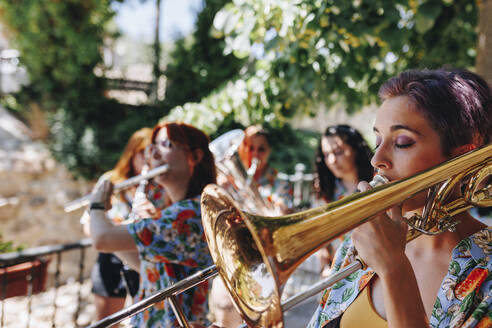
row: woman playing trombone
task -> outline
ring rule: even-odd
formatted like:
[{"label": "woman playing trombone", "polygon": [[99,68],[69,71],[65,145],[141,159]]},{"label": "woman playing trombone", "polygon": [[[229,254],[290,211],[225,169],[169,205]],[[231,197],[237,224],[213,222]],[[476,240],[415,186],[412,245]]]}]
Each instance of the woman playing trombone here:
[{"label": "woman playing trombone", "polygon": [[[406,244],[407,225],[402,218],[422,213],[427,193],[421,192],[357,228],[352,233],[351,239],[347,238],[337,252],[333,266],[333,271],[338,271],[353,259],[355,250],[369,268],[359,271],[326,290],[319,305],[308,327],[466,327],[491,327],[492,309],[491,278],[492,262],[490,258],[492,239],[492,230],[464,211],[453,218],[460,221],[454,232],[447,232],[434,236],[423,235]],[[492,97],[490,88],[482,78],[468,71],[426,70],[405,72],[387,81],[380,89],[379,95],[382,101],[373,128],[376,138],[376,150],[371,162],[379,174],[385,176],[391,181],[397,181],[436,165],[450,158],[467,152],[490,142],[492,127]],[[360,182],[358,188],[363,191],[371,188],[366,182]],[[456,188],[454,197],[462,191]]]},{"label": "woman playing trombone", "polygon": [[[154,129],[152,135],[151,163],[153,167],[168,164],[169,170],[154,180],[163,187],[172,204],[159,212],[159,216],[152,216],[152,210],[139,212],[140,219],[124,227],[111,225],[104,218],[104,212],[111,208],[109,201],[113,185],[107,180],[93,191],[91,209],[91,233],[94,245],[99,251],[116,252],[128,262],[140,268],[141,282],[136,301],[140,300],[165,287],[188,276],[198,270],[212,264],[203,232],[200,213],[200,195],[205,185],[216,182],[216,175],[214,159],[208,147],[209,139],[203,132],[189,125],[181,123],[160,123]],[[206,281],[179,295],[179,301],[183,308],[186,317],[195,322],[206,323],[208,282]],[[141,327],[177,327],[176,318],[167,301],[162,301],[132,318],[132,326]]]},{"label": "woman playing trombone", "polygon": [[277,176],[278,171],[269,165],[269,158],[272,150],[270,144],[268,131],[260,125],[253,125],[246,128],[244,132],[244,137],[238,148],[238,153],[242,163],[248,171],[257,166],[253,173],[252,179],[257,186],[261,195],[274,209],[278,213],[286,213],[292,205],[292,191],[287,182],[279,180]]}]

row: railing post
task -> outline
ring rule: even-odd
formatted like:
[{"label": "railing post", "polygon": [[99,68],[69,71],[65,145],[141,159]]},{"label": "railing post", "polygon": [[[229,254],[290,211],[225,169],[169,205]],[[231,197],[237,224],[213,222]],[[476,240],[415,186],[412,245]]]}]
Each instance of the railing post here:
[{"label": "railing post", "polygon": [[56,318],[57,308],[56,299],[58,294],[59,282],[60,275],[61,255],[62,255],[61,251],[56,253],[56,266],[54,280],[54,288],[53,307],[52,324],[52,328],[56,328]]},{"label": "railing post", "polygon": [[83,281],[84,262],[85,258],[85,248],[81,248],[80,250],[81,254],[80,253],[79,272],[79,280],[78,278],[79,286],[77,296],[77,306],[73,319],[76,327],[78,327],[77,321],[80,311],[81,297],[81,293]]},{"label": "railing post", "polygon": [[27,318],[26,327],[29,328],[30,326],[30,322],[32,310],[32,297],[34,289],[34,286],[33,286],[35,278],[35,259],[33,259],[31,263],[33,263],[32,264],[29,270],[30,271],[28,275],[27,276],[28,284],[27,288],[28,288],[27,292],[28,302],[27,306],[28,308],[28,314]]},{"label": "railing post", "polygon": [[[6,267],[2,279],[2,306],[1,310],[0,327],[2,327],[3,328],[4,324],[4,313],[5,301],[7,294],[7,276]],[[0,266],[1,267],[3,267],[4,266]]]},{"label": "railing post", "polygon": [[295,207],[299,206],[302,202],[303,198],[302,192],[303,186],[303,178],[304,172],[306,168],[304,164],[300,163],[299,163],[295,165],[295,173],[293,179],[293,197],[294,195],[293,203],[294,207]]},{"label": "railing post", "polygon": [[[9,293],[7,268],[23,263],[30,262],[48,255],[56,254],[57,258],[53,304],[52,327],[56,327],[56,320],[57,308],[56,300],[60,283],[60,276],[61,256],[63,252],[72,250],[81,249],[81,254],[79,268],[79,286],[76,312],[73,316],[76,325],[81,306],[81,297],[82,285],[84,277],[84,271],[85,249],[92,244],[90,238],[86,238],[73,243],[65,244],[41,246],[15,252],[0,254],[0,268],[5,269],[3,277],[0,277],[0,291],[2,306],[0,317],[0,327],[4,326],[5,321],[7,321],[5,307],[6,305],[5,300]],[[29,274],[26,279],[28,282],[28,315],[27,328],[33,320],[32,313],[32,301],[33,293],[38,292],[38,287],[43,287],[41,279],[39,286],[35,284],[38,279],[37,274],[44,274],[37,267],[31,266]],[[41,265],[43,271],[48,268]]]}]

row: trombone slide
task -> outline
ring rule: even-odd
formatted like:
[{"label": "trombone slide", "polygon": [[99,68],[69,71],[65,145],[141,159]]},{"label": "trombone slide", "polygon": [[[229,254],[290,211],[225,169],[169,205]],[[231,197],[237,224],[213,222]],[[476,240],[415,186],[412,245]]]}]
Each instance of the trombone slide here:
[{"label": "trombone slide", "polygon": [[[282,305],[280,299],[284,285],[292,272],[309,256],[332,239],[370,220],[378,213],[406,200],[414,195],[437,185],[441,192],[444,181],[449,181],[451,177],[459,176],[463,178],[469,176],[490,174],[492,163],[492,145],[488,145],[447,161],[411,177],[379,186],[365,192],[358,193],[321,207],[280,217],[268,217],[241,212],[225,191],[214,185],[207,186],[202,194],[202,221],[212,257],[224,282],[244,320],[251,326],[276,327],[283,327]],[[414,229],[410,229],[406,239],[415,237],[421,232],[433,234],[449,230],[455,224],[449,221],[448,209],[441,203],[441,211],[433,210],[431,215],[408,222]],[[492,200],[473,197],[479,182],[469,188],[471,197],[465,197],[464,202],[474,204],[471,206],[483,206]],[[446,185],[447,190],[453,190],[462,179],[451,178],[454,182]],[[452,208],[454,213],[469,208],[461,204]],[[480,176],[477,181],[485,181]]]}]

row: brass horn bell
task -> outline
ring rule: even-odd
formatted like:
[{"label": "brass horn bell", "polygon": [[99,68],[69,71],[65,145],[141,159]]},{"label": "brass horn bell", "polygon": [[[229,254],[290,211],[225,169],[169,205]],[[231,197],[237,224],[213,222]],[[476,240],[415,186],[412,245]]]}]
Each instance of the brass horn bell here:
[{"label": "brass horn bell", "polygon": [[[376,214],[389,208],[420,192],[436,185],[433,200],[440,200],[425,210],[432,215],[410,218],[409,239],[421,233],[436,233],[452,229],[456,223],[448,221],[450,216],[475,206],[492,206],[490,179],[492,168],[492,144],[445,162],[435,167],[408,178],[377,187],[362,193],[358,193],[327,205],[297,213],[279,217],[267,217],[241,212],[226,191],[215,185],[207,186],[202,195],[202,221],[212,257],[222,278],[243,318],[249,326],[262,327],[283,327],[283,314],[281,300],[282,289],[291,273],[308,257],[332,239],[367,221]],[[462,200],[454,200],[448,208],[438,196],[439,192],[449,193],[458,184],[466,189]],[[483,189],[483,181],[490,183]]]}]

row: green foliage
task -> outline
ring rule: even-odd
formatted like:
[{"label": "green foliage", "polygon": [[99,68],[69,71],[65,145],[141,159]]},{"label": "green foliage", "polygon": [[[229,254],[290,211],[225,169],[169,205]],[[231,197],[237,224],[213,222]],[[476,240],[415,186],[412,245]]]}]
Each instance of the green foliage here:
[{"label": "green foliage", "polygon": [[384,81],[396,73],[406,69],[423,68],[435,68],[445,65],[468,68],[473,65],[475,56],[477,13],[477,3],[464,0],[417,1],[405,0],[344,1],[340,0],[235,0],[217,13],[214,22],[216,36],[225,37],[227,53],[233,53],[240,58],[256,58],[255,63],[241,76],[205,98],[199,103],[189,103],[172,110],[169,117],[173,119],[182,119],[210,131],[216,129],[222,119],[230,115],[243,125],[265,121],[274,124],[283,124],[304,115],[314,115],[321,102],[328,108],[334,104],[345,105],[347,112],[355,112],[365,105],[377,102],[377,90]]},{"label": "green foliage", "polygon": [[45,110],[55,110],[62,105],[78,103],[83,99],[98,97],[102,92],[102,82],[93,73],[94,67],[101,62],[100,49],[104,35],[104,26],[113,15],[109,8],[109,0],[65,1],[33,0],[0,1],[0,13],[2,21],[6,23],[14,45],[21,53],[21,62],[28,70],[31,84],[27,91],[32,98],[41,101]]},{"label": "green foliage", "polygon": [[185,103],[198,101],[228,80],[236,76],[243,62],[232,55],[225,56],[223,52],[225,45],[224,38],[214,38],[210,33],[214,16],[229,0],[205,0],[203,8],[198,14],[195,29],[190,39],[182,37],[176,41],[175,47],[170,56],[170,60],[164,73],[167,79],[166,96],[163,105],[168,111],[172,108]]},{"label": "green foliage", "polygon": [[306,166],[306,172],[312,172],[314,169],[314,162],[317,144],[320,134],[315,132],[305,130],[293,129],[290,124],[284,124],[283,126],[274,128],[275,127],[269,127],[272,146],[272,150],[270,158],[271,165],[279,171],[290,174],[294,174],[295,164],[302,163]]},{"label": "green foliage", "polygon": [[83,112],[61,108],[50,116],[50,124],[52,132],[51,150],[55,158],[76,174],[86,178],[93,178],[112,168],[119,158],[126,143],[133,132],[145,126],[153,127],[161,113],[157,112],[154,107],[124,105],[110,99],[103,99],[88,110]]},{"label": "green foliage", "polygon": [[15,47],[21,52],[21,64],[26,67],[30,77],[30,83],[17,97],[16,108],[29,108],[28,103],[37,102],[45,112],[51,127],[50,147],[54,157],[76,175],[91,179],[114,166],[128,138],[135,130],[144,126],[153,126],[162,113],[144,106],[140,107],[127,106],[108,99],[104,95],[105,86],[103,79],[94,74],[94,70],[102,63],[101,50],[104,38],[116,36],[105,31],[107,26],[114,14],[110,8],[111,0],[73,0],[61,1],[39,0],[0,1],[0,18],[7,26]]},{"label": "green foliage", "polygon": [[7,253],[19,251],[23,250],[26,246],[22,244],[20,245],[13,245],[15,244],[11,241],[4,241],[1,234],[0,235],[0,253]]},{"label": "green foliage", "polygon": [[110,6],[112,2],[122,0],[71,0],[63,1],[41,0],[18,0],[0,2],[0,18],[7,26],[17,49],[21,52],[21,64],[27,68],[31,82],[17,98],[17,103],[9,99],[8,104],[16,104],[16,108],[27,108],[30,102],[36,101],[48,115],[51,131],[51,149],[56,159],[77,175],[92,179],[112,167],[116,162],[128,138],[135,130],[144,126],[152,126],[173,107],[189,101],[197,101],[228,79],[236,75],[243,61],[231,56],[223,56],[224,40],[213,38],[210,31],[215,14],[228,1],[222,0],[207,0],[197,19],[196,29],[188,46],[183,38],[177,43],[166,72],[167,80],[166,101],[156,108],[145,106],[136,107],[123,105],[104,97],[105,81],[94,74],[94,70],[102,65],[101,50],[105,37],[116,37],[108,26],[114,14]]}]

